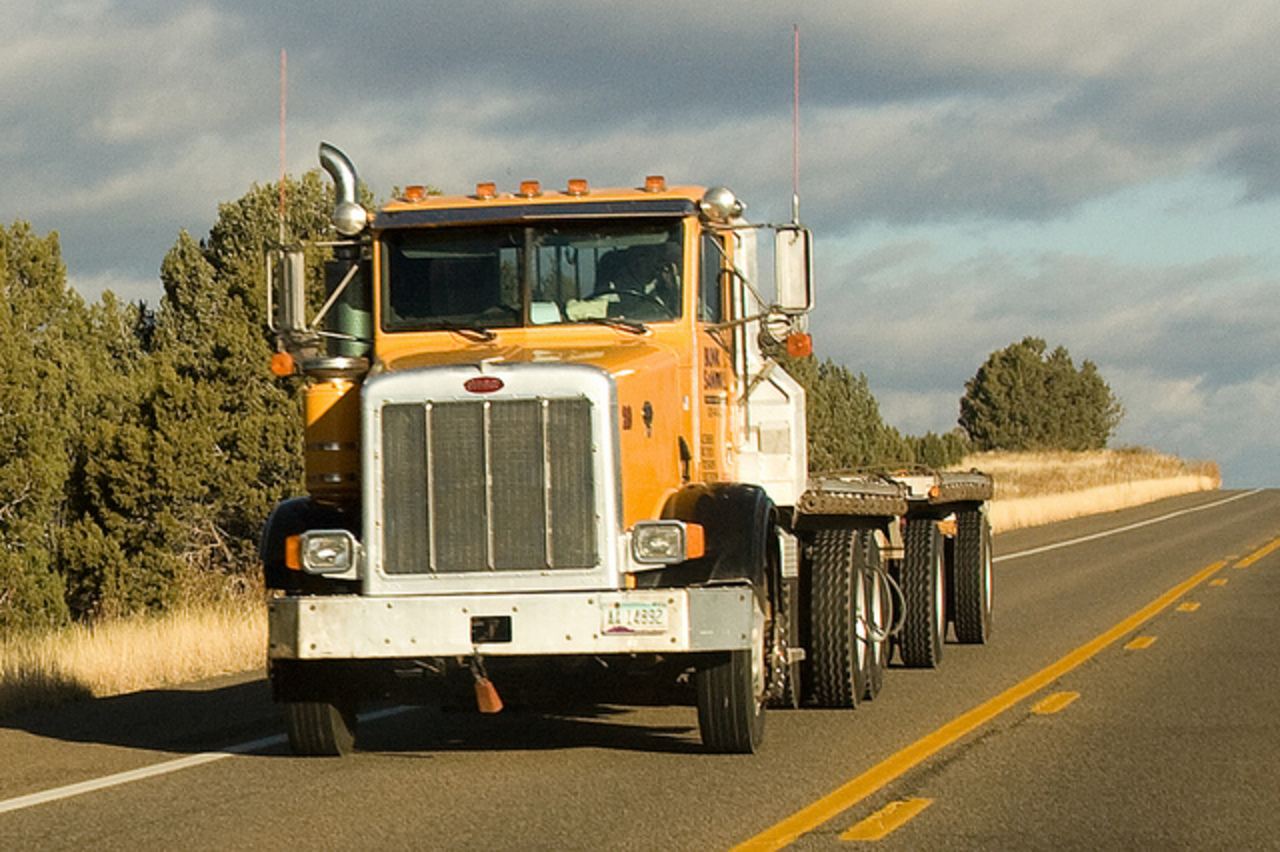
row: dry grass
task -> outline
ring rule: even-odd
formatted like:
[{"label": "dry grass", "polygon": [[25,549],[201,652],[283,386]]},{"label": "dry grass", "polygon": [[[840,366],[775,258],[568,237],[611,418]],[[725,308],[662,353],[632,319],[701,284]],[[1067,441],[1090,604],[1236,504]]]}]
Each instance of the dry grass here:
[{"label": "dry grass", "polygon": [[92,697],[99,697],[159,687],[261,667],[265,664],[266,609],[262,603],[239,601],[188,609],[163,616],[114,620],[91,626],[77,625],[46,635],[7,637],[0,641],[0,715],[28,707]]},{"label": "dry grass", "polygon": [[1148,450],[1131,448],[1083,453],[982,453],[967,458],[962,467],[979,469],[991,474],[995,481],[995,498],[991,506],[992,525],[998,531],[1037,525],[1139,505],[1172,496],[1220,488],[1221,481],[1217,465],[1211,462],[1186,462],[1176,457]]}]

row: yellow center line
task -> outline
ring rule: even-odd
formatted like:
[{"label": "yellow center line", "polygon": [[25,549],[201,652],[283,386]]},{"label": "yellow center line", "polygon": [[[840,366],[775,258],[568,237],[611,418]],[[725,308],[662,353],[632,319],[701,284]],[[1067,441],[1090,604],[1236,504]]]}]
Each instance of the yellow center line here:
[{"label": "yellow center line", "polygon": [[1139,650],[1148,648],[1156,641],[1156,637],[1150,636],[1138,636],[1124,646],[1125,650]]},{"label": "yellow center line", "polygon": [[923,797],[908,800],[892,802],[871,816],[866,818],[843,833],[839,838],[844,841],[876,841],[881,840],[916,816],[934,801]]},{"label": "yellow center line", "polygon": [[[925,760],[1082,664],[1168,607],[1184,594],[1203,582],[1226,565],[1226,561],[1218,561],[1198,572],[1118,624],[1044,669],[977,707],[949,722],[789,817],[734,848],[734,852],[753,852],[781,849],[879,790]],[[1280,547],[1279,538],[1267,548]]]},{"label": "yellow center line", "polygon": [[1277,538],[1264,546],[1254,553],[1241,560],[1235,567],[1240,568],[1245,568],[1250,566],[1280,547],[1280,538]]},{"label": "yellow center line", "polygon": [[1036,703],[1032,708],[1033,713],[1041,715],[1049,715],[1059,712],[1080,697],[1080,692],[1057,692]]}]

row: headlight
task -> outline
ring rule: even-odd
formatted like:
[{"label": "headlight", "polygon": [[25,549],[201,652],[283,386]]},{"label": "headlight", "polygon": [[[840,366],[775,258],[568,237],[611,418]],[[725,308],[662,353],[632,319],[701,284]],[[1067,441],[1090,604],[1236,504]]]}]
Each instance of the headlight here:
[{"label": "headlight", "polygon": [[632,531],[631,546],[633,558],[637,563],[659,565],[674,564],[701,556],[704,552],[703,529],[700,525],[676,521],[644,521],[636,523]]},{"label": "headlight", "polygon": [[359,543],[351,533],[345,530],[322,530],[304,533],[301,537],[300,547],[302,567],[306,572],[314,574],[332,574],[347,573],[356,567],[360,549]]}]

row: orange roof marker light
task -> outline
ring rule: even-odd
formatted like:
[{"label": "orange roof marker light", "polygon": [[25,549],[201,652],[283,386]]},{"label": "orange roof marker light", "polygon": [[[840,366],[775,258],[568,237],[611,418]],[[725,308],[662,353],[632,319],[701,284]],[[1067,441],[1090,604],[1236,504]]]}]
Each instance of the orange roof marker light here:
[{"label": "orange roof marker light", "polygon": [[475,196],[481,200],[490,200],[496,198],[496,184],[492,182],[482,182],[477,184]]},{"label": "orange roof marker light", "polygon": [[573,196],[578,197],[587,195],[589,191],[588,182],[586,179],[571,179],[568,181],[567,194]]},{"label": "orange roof marker light", "polygon": [[667,189],[665,177],[661,175],[650,175],[645,177],[644,192],[655,193],[663,192]]},{"label": "orange roof marker light", "polygon": [[424,200],[426,195],[425,187],[421,185],[412,185],[405,188],[405,200],[412,202],[420,202]]},{"label": "orange roof marker light", "polygon": [[521,182],[519,194],[523,197],[532,198],[541,194],[540,183],[535,180],[526,180]]}]

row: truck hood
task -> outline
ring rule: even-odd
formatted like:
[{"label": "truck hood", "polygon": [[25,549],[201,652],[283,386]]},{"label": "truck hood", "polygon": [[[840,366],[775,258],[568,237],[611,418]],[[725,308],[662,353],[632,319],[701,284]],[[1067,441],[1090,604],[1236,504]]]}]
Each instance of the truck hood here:
[{"label": "truck hood", "polygon": [[471,364],[478,366],[482,363],[554,363],[589,364],[603,369],[616,379],[624,379],[635,372],[659,367],[674,368],[677,360],[670,347],[645,341],[637,341],[626,345],[575,345],[539,346],[494,345],[481,348],[470,347],[458,349],[417,353],[394,358],[383,363],[383,370],[392,372],[437,366],[460,366]]}]

